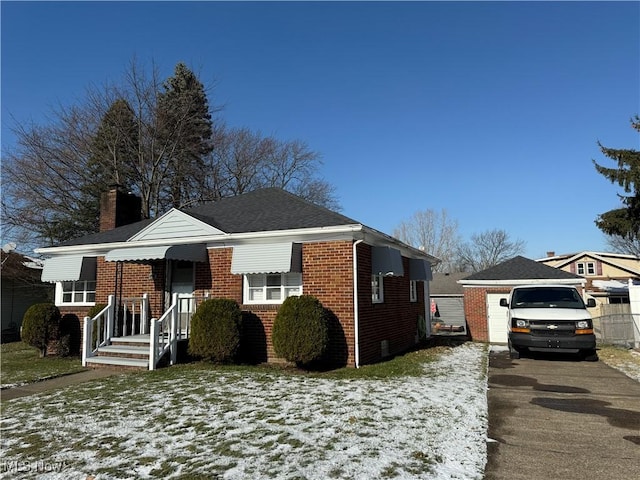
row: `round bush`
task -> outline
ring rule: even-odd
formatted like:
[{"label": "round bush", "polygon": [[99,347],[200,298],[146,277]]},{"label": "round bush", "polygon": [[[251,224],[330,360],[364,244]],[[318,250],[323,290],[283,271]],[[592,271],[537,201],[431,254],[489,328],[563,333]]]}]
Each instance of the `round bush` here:
[{"label": "round bush", "polygon": [[237,303],[229,299],[217,298],[206,300],[201,303],[192,317],[188,350],[190,354],[199,357],[219,363],[229,362],[233,360],[238,350],[240,343],[240,331],[241,311]]},{"label": "round bush", "polygon": [[38,348],[40,352],[40,357],[46,357],[49,341],[56,339],[61,316],[59,309],[53,303],[41,303],[32,305],[25,313],[22,324],[21,335],[22,341],[31,346]]},{"label": "round bush", "polygon": [[320,359],[326,348],[328,341],[328,331],[326,313],[325,309],[317,298],[307,295],[288,297],[280,307],[274,321],[272,336],[273,346],[277,355],[299,365],[304,365]]}]

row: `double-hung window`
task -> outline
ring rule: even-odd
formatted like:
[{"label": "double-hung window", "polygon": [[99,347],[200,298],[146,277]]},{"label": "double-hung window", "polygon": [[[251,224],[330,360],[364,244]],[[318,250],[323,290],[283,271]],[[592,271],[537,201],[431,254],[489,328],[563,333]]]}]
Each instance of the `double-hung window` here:
[{"label": "double-hung window", "polygon": [[384,276],[380,274],[378,275],[372,275],[371,286],[372,284],[372,303],[384,303],[384,288],[383,280]]},{"label": "double-hung window", "polygon": [[596,273],[595,262],[580,262],[582,263],[577,263],[577,274],[582,276],[587,275],[595,275]]},{"label": "double-hung window", "polygon": [[275,274],[249,274],[245,275],[244,286],[244,303],[249,304],[280,304],[287,298],[291,296],[298,296],[302,294],[302,273],[277,273]]},{"label": "double-hung window", "polygon": [[417,302],[417,281],[415,280],[410,280],[410,302]]},{"label": "double-hung window", "polygon": [[56,285],[56,305],[76,305],[80,306],[87,305],[95,305],[96,287],[96,280],[80,280],[78,281],[68,281],[58,282]]}]

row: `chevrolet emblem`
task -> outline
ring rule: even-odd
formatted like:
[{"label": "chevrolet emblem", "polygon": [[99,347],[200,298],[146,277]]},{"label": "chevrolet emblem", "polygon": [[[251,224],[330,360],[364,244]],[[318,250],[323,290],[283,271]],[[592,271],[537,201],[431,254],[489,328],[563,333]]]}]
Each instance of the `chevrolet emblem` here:
[{"label": "chevrolet emblem", "polygon": [[556,325],[551,324],[546,326],[548,327],[546,328],[553,330],[558,329],[558,326]]}]

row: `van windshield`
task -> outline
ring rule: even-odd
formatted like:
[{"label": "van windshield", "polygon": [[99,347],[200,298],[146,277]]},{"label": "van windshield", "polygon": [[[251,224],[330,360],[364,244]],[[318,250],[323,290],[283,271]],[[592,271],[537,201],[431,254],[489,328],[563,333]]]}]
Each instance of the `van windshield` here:
[{"label": "van windshield", "polygon": [[514,290],[510,308],[560,308],[585,309],[584,303],[577,290],[572,288],[550,287],[538,288],[519,288]]}]

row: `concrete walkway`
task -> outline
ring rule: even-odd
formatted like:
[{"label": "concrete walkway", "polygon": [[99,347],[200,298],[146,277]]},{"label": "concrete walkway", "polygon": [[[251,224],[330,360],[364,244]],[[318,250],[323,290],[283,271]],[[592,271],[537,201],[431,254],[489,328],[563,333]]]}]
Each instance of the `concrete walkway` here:
[{"label": "concrete walkway", "polygon": [[48,391],[55,390],[68,386],[84,383],[92,380],[109,377],[115,375],[122,374],[121,371],[106,369],[94,369],[72,374],[66,375],[21,386],[0,390],[0,401],[10,400]]},{"label": "concrete walkway", "polygon": [[490,357],[489,382],[489,438],[496,441],[489,444],[489,454],[485,480],[521,480],[544,479],[582,480],[586,479],[611,480],[635,480],[640,478],[640,383],[601,362],[584,362],[565,356],[539,356],[535,358],[509,359],[507,352],[491,352]]}]

